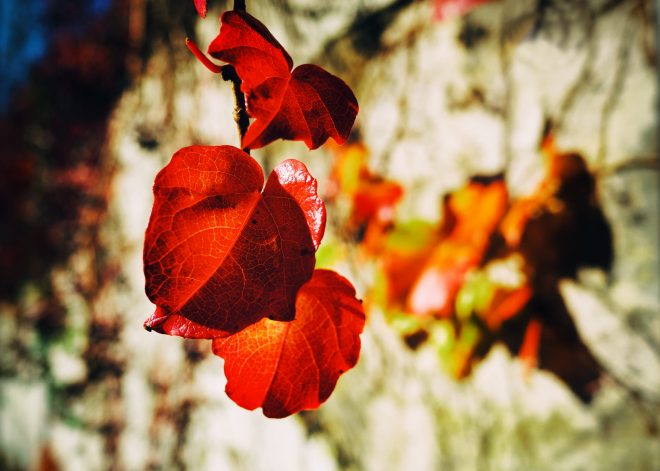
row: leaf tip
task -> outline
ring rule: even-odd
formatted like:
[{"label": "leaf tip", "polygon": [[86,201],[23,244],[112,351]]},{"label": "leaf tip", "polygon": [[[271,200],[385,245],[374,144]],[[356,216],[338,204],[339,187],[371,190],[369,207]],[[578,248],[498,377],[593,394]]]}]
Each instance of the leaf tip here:
[{"label": "leaf tip", "polygon": [[194,3],[197,11],[200,17],[205,18],[207,14],[207,7],[206,0],[195,0]]}]

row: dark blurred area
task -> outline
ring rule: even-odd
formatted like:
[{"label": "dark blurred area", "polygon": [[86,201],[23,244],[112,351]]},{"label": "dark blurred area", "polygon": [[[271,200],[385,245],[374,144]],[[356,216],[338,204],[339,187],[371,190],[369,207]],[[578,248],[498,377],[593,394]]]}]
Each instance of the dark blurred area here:
[{"label": "dark blurred area", "polygon": [[[4,143],[0,174],[0,222],[0,297],[11,300],[27,279],[42,285],[50,266],[64,260],[76,245],[93,243],[95,228],[105,209],[107,176],[103,171],[103,146],[108,116],[116,99],[129,82],[126,64],[127,36],[127,12],[125,2],[111,2],[31,1],[4,6],[12,15],[2,21],[11,33],[5,36],[3,62],[20,64],[22,69],[9,67],[13,72],[3,89],[5,105],[0,123],[0,136]],[[26,42],[33,48],[20,47]],[[41,15],[29,15],[38,10]]]},{"label": "dark blurred area", "polygon": [[104,158],[104,143],[109,118],[116,100],[138,74],[153,45],[158,42],[168,42],[173,26],[191,31],[195,15],[180,2],[173,1],[158,5],[142,0],[98,0],[90,2],[67,0],[4,1],[1,10],[0,59],[4,75],[0,92],[0,138],[4,142],[0,167],[0,299],[11,301],[27,280],[37,284],[44,293],[50,292],[46,277],[50,267],[65,260],[75,246],[95,245],[97,226],[105,211],[112,164]]},{"label": "dark blurred area", "polygon": [[[118,395],[120,377],[124,370],[123,355],[115,349],[121,327],[115,317],[109,318],[102,312],[85,321],[84,336],[90,340],[80,353],[88,366],[86,382],[64,387],[53,385],[48,362],[47,346],[66,338],[68,307],[56,287],[55,271],[66,265],[73,253],[85,247],[92,258],[89,268],[74,280],[78,292],[89,306],[108,283],[116,281],[116,271],[100,239],[100,229],[106,215],[115,162],[106,149],[108,125],[119,98],[141,74],[155,43],[169,45],[173,28],[191,30],[195,16],[182,2],[174,1],[153,3],[145,0],[31,0],[23,2],[8,0],[0,6],[0,65],[4,74],[0,89],[0,135],[3,145],[0,161],[0,304],[25,306],[16,312],[17,324],[0,367],[0,374],[7,378],[45,378],[50,386],[55,410],[64,417],[89,389],[104,388],[109,402]],[[117,419],[111,416],[95,427],[108,436],[108,453],[115,454]],[[39,469],[61,469],[50,465],[46,448]],[[0,469],[15,469],[11,463],[0,453]],[[37,301],[27,296],[26,292],[39,293]],[[37,334],[38,343],[32,341],[33,333]]]}]

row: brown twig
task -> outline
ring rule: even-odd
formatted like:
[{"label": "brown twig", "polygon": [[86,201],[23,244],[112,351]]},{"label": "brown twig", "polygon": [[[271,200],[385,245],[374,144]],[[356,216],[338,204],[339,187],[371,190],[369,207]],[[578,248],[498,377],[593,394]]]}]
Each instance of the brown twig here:
[{"label": "brown twig", "polygon": [[[221,74],[223,80],[231,82],[233,90],[235,104],[234,111],[234,119],[237,125],[239,136],[239,140],[241,144],[249,126],[249,118],[246,105],[245,96],[241,89],[242,82],[235,69],[232,65],[227,65],[221,66],[214,63],[200,51],[194,41],[186,37],[186,46],[209,71]],[[234,0],[234,11],[246,11],[245,0]],[[249,149],[242,149],[247,153],[249,154]]]},{"label": "brown twig", "polygon": [[[246,103],[244,94],[241,90],[241,80],[237,74],[235,68],[229,64],[222,67],[221,74],[223,79],[232,83],[235,102],[234,113],[234,119],[237,125],[241,143],[249,125],[249,117],[247,113]],[[243,149],[243,150],[249,154],[249,149]]]},{"label": "brown twig", "polygon": [[[230,65],[226,65],[222,67],[221,75],[223,79],[232,83],[233,92],[235,101],[234,114],[234,119],[237,125],[239,134],[239,138],[241,145],[249,124],[249,116],[247,112],[245,97],[241,89],[241,81],[234,67]],[[246,4],[245,0],[234,0],[233,10],[238,11],[246,11]],[[249,149],[243,149],[246,153],[250,153]]]}]

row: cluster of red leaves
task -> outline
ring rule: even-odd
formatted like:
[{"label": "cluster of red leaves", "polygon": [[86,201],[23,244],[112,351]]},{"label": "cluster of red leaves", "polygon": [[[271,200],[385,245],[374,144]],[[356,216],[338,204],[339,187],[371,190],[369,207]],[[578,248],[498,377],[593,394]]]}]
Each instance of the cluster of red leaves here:
[{"label": "cluster of red leaves", "polygon": [[[329,397],[340,375],[356,364],[360,349],[359,335],[364,327],[364,311],[351,284],[335,272],[315,269],[315,255],[325,231],[326,209],[317,192],[317,183],[301,161],[286,160],[275,168],[265,183],[261,166],[245,152],[232,146],[192,146],[177,151],[168,165],[157,175],[154,187],[155,200],[145,238],[144,263],[147,296],[158,308],[145,323],[146,329],[187,338],[213,338],[213,352],[225,359],[226,392],[237,404],[250,410],[260,406],[267,417],[284,417],[303,409],[316,408]],[[311,150],[331,138],[340,143],[346,140],[358,111],[357,101],[345,82],[314,65],[303,65],[291,72],[292,59],[262,23],[243,11],[230,11],[223,13],[220,33],[209,47],[209,54],[234,66],[247,100],[248,113],[254,120],[243,137],[243,149],[258,148],[278,138],[304,141]],[[206,3],[201,0],[195,3],[202,17],[205,13]]]},{"label": "cluster of red leaves", "polygon": [[346,140],[358,111],[357,100],[348,86],[340,79],[315,65],[305,64],[292,69],[293,63],[291,57],[261,22],[248,14],[238,11],[228,11],[221,16],[222,26],[219,34],[209,47],[209,55],[234,66],[242,82],[241,89],[246,95],[248,114],[255,119],[242,140],[242,147],[251,149],[260,148],[279,138],[303,141],[311,150],[319,147],[331,136],[339,145]]},{"label": "cluster of red leaves", "polygon": [[[611,255],[611,236],[595,198],[593,179],[579,154],[558,152],[550,136],[544,142],[542,150],[547,164],[547,175],[533,194],[526,198],[511,200],[502,175],[476,178],[444,198],[442,223],[437,227],[427,226],[427,232],[415,246],[393,243],[399,229],[394,221],[387,230],[380,231],[380,241],[365,240],[364,248],[377,256],[385,279],[385,310],[399,317],[402,312],[414,327],[403,333],[410,345],[415,346],[430,336],[436,322],[447,322],[456,336],[449,370],[458,377],[468,375],[474,363],[485,355],[495,341],[502,341],[527,364],[547,368],[560,376],[584,399],[589,399],[599,367],[581,340],[556,288],[561,278],[574,276],[578,266],[590,265],[608,268]],[[493,273],[504,266],[513,269],[515,282],[500,282]],[[385,206],[389,201],[377,190],[370,195]],[[567,355],[573,355],[574,361],[564,361]],[[585,237],[587,227],[594,232]]]}]

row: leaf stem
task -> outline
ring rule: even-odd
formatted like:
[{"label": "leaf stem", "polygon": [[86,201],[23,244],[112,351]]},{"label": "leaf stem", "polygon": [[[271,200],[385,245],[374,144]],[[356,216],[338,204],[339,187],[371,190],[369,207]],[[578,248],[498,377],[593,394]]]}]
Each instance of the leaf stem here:
[{"label": "leaf stem", "polygon": [[185,43],[188,48],[193,54],[207,69],[213,73],[217,74],[222,72],[222,66],[216,64],[212,62],[209,58],[204,55],[194,41],[189,38],[185,38]]}]

